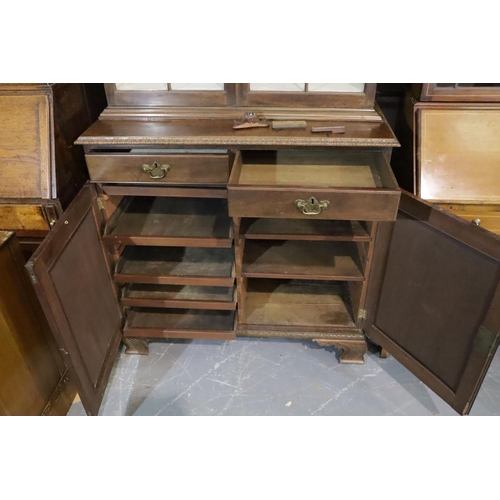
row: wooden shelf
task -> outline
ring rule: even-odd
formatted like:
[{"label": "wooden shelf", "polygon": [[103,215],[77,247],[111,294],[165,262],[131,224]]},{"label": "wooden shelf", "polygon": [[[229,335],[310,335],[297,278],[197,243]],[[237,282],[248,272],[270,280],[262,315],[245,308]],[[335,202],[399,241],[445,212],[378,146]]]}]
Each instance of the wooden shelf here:
[{"label": "wooden shelf", "polygon": [[204,199],[169,197],[126,196],[108,222],[103,239],[106,244],[121,245],[187,246],[208,247],[230,247],[232,243],[232,221],[228,215],[227,200],[223,199]]},{"label": "wooden shelf", "polygon": [[268,328],[278,327],[285,329],[316,329],[320,332],[337,328],[348,329],[356,329],[353,319],[349,294],[346,283],[275,280],[249,280],[245,300],[243,316],[238,319],[241,325],[253,327]]},{"label": "wooden shelf", "polygon": [[133,308],[129,312],[123,334],[128,337],[163,338],[195,338],[218,339],[235,339],[235,311],[219,311],[188,309],[157,309]]},{"label": "wooden shelf", "polygon": [[232,310],[236,310],[235,291],[234,287],[230,287],[190,286],[133,284],[128,286],[124,289],[121,301],[123,306],[132,307],[155,307],[191,309]]},{"label": "wooden shelf", "polygon": [[124,283],[136,283],[174,285],[214,286],[229,287],[234,284],[234,252],[232,248],[155,247],[128,246],[123,252],[117,264],[114,278],[115,282]]},{"label": "wooden shelf", "polygon": [[279,219],[256,218],[252,219],[243,219],[242,223],[241,234],[247,239],[274,239],[297,240],[322,241],[371,241],[370,235],[358,221],[344,221],[289,219]]},{"label": "wooden shelf", "polygon": [[245,243],[242,270],[242,276],[249,277],[327,280],[340,280],[363,281],[364,279],[356,243],[348,242],[256,240],[250,240]]}]

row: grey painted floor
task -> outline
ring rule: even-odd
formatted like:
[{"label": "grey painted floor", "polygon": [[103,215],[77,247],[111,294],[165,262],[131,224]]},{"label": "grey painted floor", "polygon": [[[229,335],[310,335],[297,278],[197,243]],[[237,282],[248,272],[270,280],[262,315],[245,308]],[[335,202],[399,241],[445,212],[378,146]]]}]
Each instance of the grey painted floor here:
[{"label": "grey painted floor", "polygon": [[[452,409],[393,358],[381,359],[373,348],[368,352],[365,365],[339,365],[334,348],[322,348],[310,341],[294,340],[240,338],[236,341],[218,342],[200,340],[150,343],[150,356],[126,355],[122,351],[115,364],[99,415],[457,415]],[[500,350],[494,360],[470,415],[500,415]],[[81,403],[74,403],[68,415],[85,415]]]}]

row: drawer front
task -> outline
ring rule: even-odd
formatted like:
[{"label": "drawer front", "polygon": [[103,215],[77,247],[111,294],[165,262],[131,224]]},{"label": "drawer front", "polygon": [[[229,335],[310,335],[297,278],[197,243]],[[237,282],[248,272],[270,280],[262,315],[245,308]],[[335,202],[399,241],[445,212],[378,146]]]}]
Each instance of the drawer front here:
[{"label": "drawer front", "polygon": [[452,212],[456,215],[470,222],[474,221],[479,226],[496,234],[500,234],[500,205],[460,205],[440,204],[439,206],[444,209]]},{"label": "drawer front", "polygon": [[[230,187],[228,194],[229,215],[233,217],[250,217],[308,219],[385,221],[392,221],[396,219],[400,195],[399,191],[364,191],[344,190],[340,191],[332,190],[296,190],[246,189],[234,187]],[[313,196],[320,204],[324,201],[328,202],[327,206],[307,203]],[[306,203],[296,203],[300,200]]]},{"label": "drawer front", "polygon": [[229,177],[229,155],[221,154],[133,155],[112,155],[88,154],[86,158],[90,179],[97,182],[148,183],[171,185],[185,184],[192,185],[226,185]]},{"label": "drawer front", "polygon": [[23,236],[36,235],[40,232],[47,232],[50,228],[44,213],[43,206],[39,205],[4,204],[0,206],[0,229],[16,231],[19,236]]},{"label": "drawer front", "polygon": [[0,197],[13,198],[50,198],[50,125],[50,108],[47,95],[0,95]]}]

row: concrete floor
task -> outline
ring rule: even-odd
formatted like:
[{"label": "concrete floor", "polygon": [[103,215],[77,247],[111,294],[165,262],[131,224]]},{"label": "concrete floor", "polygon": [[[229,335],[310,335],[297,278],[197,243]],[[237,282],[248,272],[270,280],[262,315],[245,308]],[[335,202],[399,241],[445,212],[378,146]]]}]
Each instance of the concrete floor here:
[{"label": "concrete floor", "polygon": [[[339,365],[334,348],[322,348],[309,341],[297,340],[240,338],[236,341],[220,342],[198,340],[150,343],[150,356],[125,355],[122,349],[113,370],[99,415],[457,415],[452,409],[392,357],[381,360],[373,348],[369,351],[364,365]],[[470,415],[500,415],[500,349],[491,366]],[[68,414],[73,416],[85,414],[81,403],[74,403]]]}]

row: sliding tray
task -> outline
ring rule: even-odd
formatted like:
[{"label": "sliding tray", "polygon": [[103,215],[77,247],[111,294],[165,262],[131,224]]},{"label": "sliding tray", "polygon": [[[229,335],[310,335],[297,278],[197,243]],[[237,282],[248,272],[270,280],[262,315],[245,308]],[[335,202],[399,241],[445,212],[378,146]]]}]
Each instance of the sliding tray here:
[{"label": "sliding tray", "polygon": [[220,311],[189,309],[160,309],[132,308],[129,312],[124,330],[124,337],[167,338],[196,338],[230,340],[235,339],[235,327],[236,311]]},{"label": "sliding tray", "polygon": [[193,286],[187,285],[160,285],[138,284],[128,284],[123,290],[121,301],[122,305],[126,307],[140,307],[192,309],[236,310],[236,291],[234,287]]},{"label": "sliding tray", "polygon": [[107,223],[103,239],[105,243],[117,245],[185,246],[208,247],[232,247],[232,222],[228,215],[227,200],[221,199],[203,199],[172,197],[143,197],[125,196]]},{"label": "sliding tray", "polygon": [[299,219],[310,218],[336,220],[394,221],[396,216],[400,195],[398,186],[386,157],[381,152],[352,150],[343,148],[330,151],[284,150],[274,151],[243,151],[236,155],[228,187],[229,214],[233,217],[254,217]]},{"label": "sliding tray", "polygon": [[210,286],[233,287],[235,269],[233,248],[202,248],[180,247],[151,247],[127,246],[121,255],[116,267],[114,279],[118,283],[132,283],[178,285]]}]

